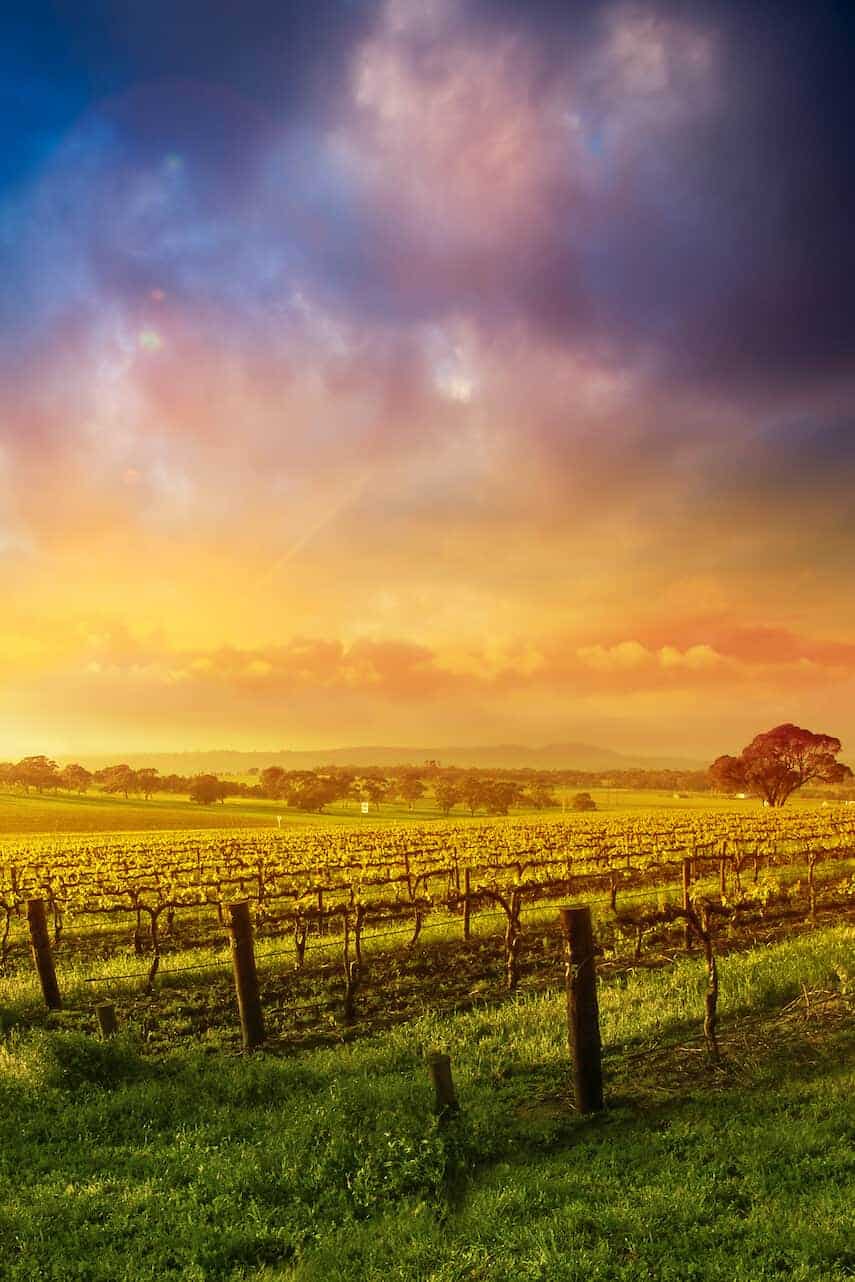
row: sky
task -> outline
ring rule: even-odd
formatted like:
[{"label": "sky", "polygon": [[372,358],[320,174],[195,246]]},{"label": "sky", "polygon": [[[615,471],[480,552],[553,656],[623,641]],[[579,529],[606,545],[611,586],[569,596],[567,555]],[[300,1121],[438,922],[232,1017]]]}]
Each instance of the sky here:
[{"label": "sky", "polygon": [[212,748],[313,748],[349,744],[541,744],[580,740],[631,752],[711,759],[785,720],[839,736],[855,761],[855,293],[852,20],[844,4],[468,0],[152,1],[31,0],[5,8],[0,33],[0,754],[5,757]]}]

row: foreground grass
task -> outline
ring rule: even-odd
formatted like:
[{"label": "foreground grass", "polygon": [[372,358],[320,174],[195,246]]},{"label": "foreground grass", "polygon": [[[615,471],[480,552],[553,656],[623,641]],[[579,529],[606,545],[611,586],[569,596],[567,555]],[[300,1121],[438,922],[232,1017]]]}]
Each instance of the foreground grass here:
[{"label": "foreground grass", "polygon": [[[703,977],[701,962],[689,958],[664,971],[637,971],[600,986],[610,1109],[601,1119],[580,1119],[568,1105],[566,1049],[561,995],[543,994],[445,1019],[430,1014],[378,1037],[291,1057],[228,1057],[196,1047],[151,1058],[129,1033],[108,1045],[63,1027],[14,1031],[0,1057],[0,1270],[8,1282],[146,1279],[283,1281],[405,1279],[438,1282],[575,1279],[692,1279],[830,1282],[855,1275],[855,1109],[853,1103],[855,932],[842,925],[721,960],[726,1068],[712,1073],[697,1035]],[[425,1050],[441,1045],[451,1052],[463,1112],[445,1128],[435,1122],[424,1065]]]}]

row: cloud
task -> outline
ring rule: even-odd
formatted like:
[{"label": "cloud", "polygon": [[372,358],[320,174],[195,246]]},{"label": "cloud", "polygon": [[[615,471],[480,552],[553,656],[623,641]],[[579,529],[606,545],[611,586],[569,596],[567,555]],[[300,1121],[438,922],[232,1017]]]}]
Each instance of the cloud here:
[{"label": "cloud", "polygon": [[646,666],[653,661],[653,656],[644,646],[634,641],[624,641],[608,647],[598,645],[580,648],[577,652],[578,657],[583,665],[589,666],[596,671],[612,671],[616,670],[624,672]]},{"label": "cloud", "polygon": [[[30,153],[23,180],[0,196],[0,556],[16,618],[9,621],[12,669],[28,632],[45,670],[60,672],[65,620],[100,612],[124,624],[127,639],[61,671],[94,719],[125,697],[193,726],[193,701],[257,725],[263,706],[315,700],[333,727],[336,705],[396,708],[502,728],[504,716],[560,726],[575,705],[652,720],[660,697],[682,735],[689,701],[812,698],[849,679],[855,608],[845,588],[852,556],[852,333],[849,136],[846,46],[830,6],[719,5],[662,1],[555,6],[544,0],[397,0],[214,16],[201,46],[184,24],[167,45],[153,37],[174,22],[161,1],[112,16],[89,50],[97,61],[125,46],[109,88]],[[130,644],[167,620],[171,642]]]},{"label": "cloud", "polygon": [[[174,300],[263,331],[296,288],[363,323],[440,321],[463,311],[484,327],[521,320],[587,348],[606,345],[632,360],[653,350],[673,381],[730,379],[742,386],[832,375],[845,367],[854,318],[844,288],[852,168],[838,163],[846,142],[831,90],[846,87],[844,46],[827,5],[795,18],[787,5],[775,23],[761,6],[676,5],[663,1],[563,7],[387,0],[379,5],[343,6],[329,1],[322,12],[287,15],[288,38],[264,42],[253,22],[218,17],[205,48],[190,49],[171,28],[169,42],[156,41],[161,71],[94,105],[56,147],[39,176],[0,215],[0,247],[21,334],[21,304],[40,323],[66,309],[101,310],[105,295],[115,303],[161,290]],[[146,64],[165,10],[154,4],[142,15],[112,18],[114,30]],[[295,72],[296,50],[309,55]]]},{"label": "cloud", "polygon": [[758,628],[732,631],[727,641],[723,632],[719,649],[709,643],[646,645],[636,640],[575,645],[570,638],[546,637],[462,654],[452,647],[440,650],[403,638],[357,638],[352,641],[297,636],[282,644],[253,648],[222,646],[205,650],[178,650],[161,636],[134,639],[122,628],[87,633],[82,661],[87,670],[110,680],[144,680],[162,688],[188,684],[239,691],[250,696],[285,697],[299,690],[361,692],[384,698],[420,701],[455,695],[482,695],[510,689],[584,693],[593,690],[636,692],[660,689],[735,689],[751,683],[820,684],[842,677],[855,677],[855,646],[824,641]]},{"label": "cloud", "polygon": [[[475,648],[429,646],[408,638],[294,636],[280,645],[184,647],[157,633],[134,634],[105,620],[81,625],[72,638],[58,634],[44,654],[21,649],[6,672],[7,728],[26,725],[26,707],[31,707],[26,743],[35,750],[62,741],[64,752],[166,745],[185,747],[209,741],[271,748],[284,743],[329,746],[343,741],[418,743],[434,742],[561,741],[581,737],[631,751],[694,754],[733,749],[764,727],[787,717],[847,737],[845,704],[855,690],[854,647],[810,637],[763,635],[763,629],[731,629],[721,620],[717,642],[663,643],[548,635]],[[0,640],[10,658],[15,642],[11,635]]]}]

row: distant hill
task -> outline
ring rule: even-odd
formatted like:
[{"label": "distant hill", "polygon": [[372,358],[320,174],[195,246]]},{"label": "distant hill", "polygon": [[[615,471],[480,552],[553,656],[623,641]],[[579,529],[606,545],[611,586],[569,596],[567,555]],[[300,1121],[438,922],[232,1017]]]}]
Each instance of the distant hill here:
[{"label": "distant hill", "polygon": [[155,767],[163,774],[245,773],[251,769],[275,765],[291,770],[312,769],[327,765],[362,767],[388,767],[405,764],[420,765],[432,760],[447,766],[522,769],[564,769],[602,772],[636,769],[662,770],[666,769],[683,770],[704,769],[708,763],[684,758],[633,756],[583,743],[568,743],[533,747],[512,744],[466,748],[362,746],[303,751],[283,750],[269,752],[228,750],[195,751],[180,753],[130,753],[80,757],[81,763],[92,769],[123,761],[135,768]]}]

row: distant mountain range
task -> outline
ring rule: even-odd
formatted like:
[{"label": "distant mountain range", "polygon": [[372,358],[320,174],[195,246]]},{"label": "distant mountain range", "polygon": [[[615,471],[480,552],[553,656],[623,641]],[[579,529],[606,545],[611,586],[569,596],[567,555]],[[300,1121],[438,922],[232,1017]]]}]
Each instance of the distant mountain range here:
[{"label": "distant mountain range", "polygon": [[497,768],[565,769],[602,772],[636,769],[661,770],[702,770],[710,763],[686,758],[634,756],[582,743],[566,743],[534,747],[511,744],[465,748],[453,747],[403,747],[369,746],[298,751],[294,750],[262,751],[215,750],[174,753],[130,753],[80,757],[81,763],[92,769],[123,761],[135,768],[155,767],[163,774],[245,773],[252,769],[275,765],[290,770],[312,769],[328,765],[355,767],[389,767],[402,764],[421,765],[430,760],[446,766]]}]

